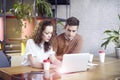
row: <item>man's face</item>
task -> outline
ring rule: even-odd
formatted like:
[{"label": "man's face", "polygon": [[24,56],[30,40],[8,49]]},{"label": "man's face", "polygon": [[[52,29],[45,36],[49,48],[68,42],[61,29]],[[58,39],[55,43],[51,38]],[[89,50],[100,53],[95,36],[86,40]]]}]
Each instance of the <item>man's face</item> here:
[{"label": "man's face", "polygon": [[74,38],[77,32],[78,26],[71,26],[67,25],[65,28],[65,33],[66,37],[70,39],[71,40]]}]

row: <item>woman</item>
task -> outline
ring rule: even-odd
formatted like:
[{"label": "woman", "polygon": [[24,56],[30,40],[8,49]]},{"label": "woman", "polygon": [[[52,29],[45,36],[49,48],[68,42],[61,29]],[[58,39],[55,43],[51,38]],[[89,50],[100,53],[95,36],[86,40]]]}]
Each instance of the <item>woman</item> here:
[{"label": "woman", "polygon": [[[50,42],[51,42],[51,38],[53,33],[53,23],[52,25],[51,21],[45,21],[41,23],[38,28],[36,32],[33,36],[32,39],[28,39],[26,45],[26,51],[23,62],[22,61],[22,65],[27,66],[25,65],[30,65],[32,67],[39,68],[43,68],[43,60],[48,59],[49,59],[54,66],[56,66],[60,65],[60,61],[56,59],[57,58],[53,55],[55,54],[53,50],[52,49]],[[52,68],[52,65],[51,66]]]}]

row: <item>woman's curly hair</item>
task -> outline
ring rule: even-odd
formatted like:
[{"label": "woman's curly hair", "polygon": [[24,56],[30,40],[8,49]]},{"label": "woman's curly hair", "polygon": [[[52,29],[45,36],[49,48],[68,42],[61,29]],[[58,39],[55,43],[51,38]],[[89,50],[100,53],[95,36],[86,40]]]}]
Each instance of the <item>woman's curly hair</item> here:
[{"label": "woman's curly hair", "polygon": [[[46,28],[48,26],[53,26],[52,22],[48,20],[47,20],[40,22],[40,24],[39,25],[35,31],[34,35],[32,37],[35,43],[39,46],[41,45],[38,45],[42,42],[42,38],[43,32]],[[51,41],[47,42],[44,43],[44,48],[45,52],[48,51],[51,47],[51,42],[50,44]]]}]

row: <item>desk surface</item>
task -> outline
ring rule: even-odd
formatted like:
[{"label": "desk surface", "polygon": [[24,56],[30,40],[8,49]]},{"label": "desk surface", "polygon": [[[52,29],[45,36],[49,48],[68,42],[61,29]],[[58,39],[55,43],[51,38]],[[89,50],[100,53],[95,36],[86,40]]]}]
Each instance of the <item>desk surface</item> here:
[{"label": "desk surface", "polygon": [[[79,72],[68,74],[59,74],[59,77],[52,79],[49,80],[84,80],[82,79],[87,80],[120,80],[120,79],[119,79],[114,79],[119,77],[120,78],[120,63],[120,59],[119,59],[112,57],[107,57],[105,61],[105,63],[99,63],[99,59],[97,58],[95,58],[93,63],[97,63],[99,65],[90,68],[88,71],[83,72]],[[32,68],[28,66],[25,67],[19,66],[15,67],[3,68],[0,68],[0,78],[3,78],[5,80],[10,80],[12,79],[11,76],[19,74],[30,73],[32,71],[43,71],[42,69],[38,69]],[[21,80],[20,78],[19,80]],[[30,80],[29,78],[28,80]]]}]

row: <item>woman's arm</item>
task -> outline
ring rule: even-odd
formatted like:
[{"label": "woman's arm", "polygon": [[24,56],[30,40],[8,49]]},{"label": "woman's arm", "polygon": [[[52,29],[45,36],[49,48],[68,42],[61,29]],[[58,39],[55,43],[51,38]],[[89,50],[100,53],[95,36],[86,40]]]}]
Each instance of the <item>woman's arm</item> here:
[{"label": "woman's arm", "polygon": [[49,58],[52,63],[53,64],[57,66],[58,67],[62,66],[61,65],[61,61],[58,60],[55,56],[56,55],[51,54]]},{"label": "woman's arm", "polygon": [[31,67],[38,68],[43,68],[43,63],[38,62],[35,56],[34,58],[30,53],[28,56],[28,60],[30,61]]}]

